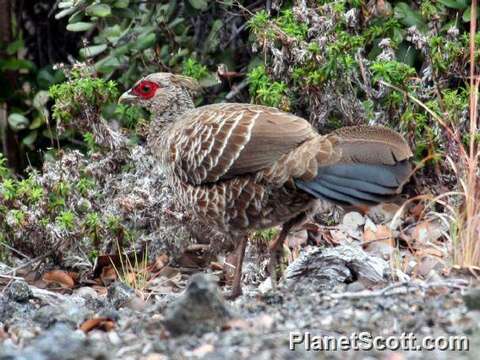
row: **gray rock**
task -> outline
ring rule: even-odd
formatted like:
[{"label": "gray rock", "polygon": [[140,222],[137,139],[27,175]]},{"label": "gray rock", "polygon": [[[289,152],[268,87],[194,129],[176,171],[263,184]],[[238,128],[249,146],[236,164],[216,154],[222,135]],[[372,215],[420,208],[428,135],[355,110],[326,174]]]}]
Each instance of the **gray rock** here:
[{"label": "gray rock", "polygon": [[135,297],[135,293],[133,289],[129,287],[125,284],[117,281],[110,285],[108,289],[107,298],[113,305],[117,309],[121,307],[125,306]]},{"label": "gray rock", "polygon": [[12,299],[8,296],[2,295],[0,293],[0,323],[3,322],[5,323],[20,319],[25,319],[31,317],[36,310],[34,305],[30,302],[18,302]]},{"label": "gray rock", "polygon": [[480,288],[474,288],[469,290],[462,295],[464,301],[466,305],[469,310],[480,310]]},{"label": "gray rock", "polygon": [[39,336],[15,358],[21,359],[44,360],[42,359],[54,360],[99,359],[107,359],[110,357],[107,354],[108,349],[100,350],[100,347],[92,347],[85,334],[78,330],[77,331],[70,329],[66,324],[57,324],[50,329],[46,331]]},{"label": "gray rock", "polygon": [[32,296],[32,291],[29,286],[25,281],[21,280],[14,280],[5,290],[5,292],[8,298],[17,302],[27,302]]},{"label": "gray rock", "polygon": [[84,303],[77,303],[73,301],[69,301],[60,304],[43,306],[36,312],[33,318],[36,321],[44,328],[48,328],[57,323],[64,323],[72,328],[76,328],[85,320],[93,316],[93,312],[87,308],[86,308]]},{"label": "gray rock", "polygon": [[191,275],[190,281],[184,294],[168,306],[165,313],[164,325],[172,335],[191,334],[200,334],[213,331],[218,331],[229,319],[233,318],[232,312],[227,306],[216,284],[211,277],[202,273]]},{"label": "gray rock", "polygon": [[16,310],[16,308],[14,302],[5,296],[0,295],[0,322],[3,322],[12,317]]}]

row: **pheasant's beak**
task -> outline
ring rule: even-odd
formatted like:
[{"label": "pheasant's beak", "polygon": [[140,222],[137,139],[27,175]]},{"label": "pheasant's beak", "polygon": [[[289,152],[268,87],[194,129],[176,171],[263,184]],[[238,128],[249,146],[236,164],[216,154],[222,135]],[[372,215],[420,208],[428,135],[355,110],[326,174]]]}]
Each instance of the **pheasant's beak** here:
[{"label": "pheasant's beak", "polygon": [[130,89],[122,94],[118,100],[118,104],[131,104],[137,101],[137,96],[133,95],[132,96]]}]

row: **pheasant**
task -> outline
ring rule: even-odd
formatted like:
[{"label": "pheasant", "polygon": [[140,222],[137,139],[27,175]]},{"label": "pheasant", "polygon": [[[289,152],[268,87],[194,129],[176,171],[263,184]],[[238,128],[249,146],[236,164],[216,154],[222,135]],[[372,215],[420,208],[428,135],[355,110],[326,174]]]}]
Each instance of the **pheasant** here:
[{"label": "pheasant", "polygon": [[283,243],[290,229],[301,222],[318,199],[346,206],[369,205],[387,201],[399,194],[411,171],[409,160],[413,154],[405,140],[398,132],[379,126],[361,126],[345,127],[322,136],[303,118],[269,107],[251,104],[233,103],[220,103],[195,108],[191,94],[200,88],[194,79],[168,73],[154,73],[143,78],[121,96],[118,102],[136,104],[151,110],[153,119],[146,142],[162,164],[168,183],[176,194],[178,201],[193,212],[203,223],[211,225],[236,241],[237,260],[231,294],[233,298],[241,294],[242,265],[249,232],[283,224],[279,237],[270,245],[271,256],[270,269],[275,267],[276,252]]}]

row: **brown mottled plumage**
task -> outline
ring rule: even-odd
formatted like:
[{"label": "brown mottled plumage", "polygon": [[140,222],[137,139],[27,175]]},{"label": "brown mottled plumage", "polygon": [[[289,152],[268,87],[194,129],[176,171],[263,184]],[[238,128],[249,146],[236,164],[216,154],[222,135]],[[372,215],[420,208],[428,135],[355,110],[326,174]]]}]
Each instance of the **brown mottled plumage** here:
[{"label": "brown mottled plumage", "polygon": [[282,243],[290,227],[300,220],[318,198],[345,205],[373,204],[384,201],[399,193],[410,172],[408,159],[413,155],[406,141],[397,133],[387,128],[362,126],[342,128],[325,136],[320,135],[306,120],[270,107],[238,103],[217,104],[194,108],[190,93],[197,89],[194,80],[167,73],[157,73],[146,76],[120,98],[121,102],[134,102],[147,107],[153,112],[154,118],[149,137],[149,144],[164,166],[166,175],[180,202],[195,213],[200,220],[237,239],[239,256],[233,291],[234,295],[240,294],[241,263],[248,233],[253,230],[284,224],[284,229],[272,248],[273,252]]}]

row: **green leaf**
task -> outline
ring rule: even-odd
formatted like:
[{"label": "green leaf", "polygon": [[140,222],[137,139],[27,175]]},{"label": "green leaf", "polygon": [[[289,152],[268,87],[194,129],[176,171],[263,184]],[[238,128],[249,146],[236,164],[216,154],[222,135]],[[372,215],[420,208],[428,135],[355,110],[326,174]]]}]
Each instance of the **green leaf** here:
[{"label": "green leaf", "polygon": [[129,4],[129,0],[117,0],[113,5],[113,7],[118,8],[127,8]]},{"label": "green leaf", "polygon": [[72,24],[75,23],[80,22],[83,20],[84,16],[84,12],[82,10],[78,10],[80,11],[77,11],[70,16],[68,20],[68,23]]},{"label": "green leaf", "polygon": [[135,45],[135,49],[140,50],[142,50],[151,47],[155,44],[156,40],[156,34],[152,32],[149,33],[145,34],[144,34],[138,37],[137,41]]},{"label": "green leaf", "polygon": [[70,8],[70,7],[74,6],[74,2],[72,1],[63,1],[58,4],[58,8],[62,9],[66,8]]},{"label": "green leaf", "polygon": [[462,19],[465,22],[470,22],[471,16],[471,8],[468,8],[467,10],[463,12]]},{"label": "green leaf", "polygon": [[22,139],[22,143],[27,146],[31,147],[37,139],[38,133],[37,131],[31,131],[29,134]]},{"label": "green leaf", "polygon": [[24,115],[17,113],[11,113],[8,118],[8,122],[11,128],[15,131],[23,130],[23,129],[27,128],[30,122],[29,121]]},{"label": "green leaf", "polygon": [[54,78],[52,74],[47,70],[46,69],[42,69],[38,72],[37,77],[37,82],[41,88],[48,89],[48,87],[54,83]]},{"label": "green leaf", "polygon": [[16,52],[24,47],[24,44],[23,39],[19,39],[11,43],[7,46],[6,51],[8,55],[12,55],[16,53],[18,53]]},{"label": "green leaf", "polygon": [[216,86],[220,84],[221,82],[216,74],[210,73],[208,75],[199,80],[199,83],[201,87],[206,88]]},{"label": "green leaf", "polygon": [[212,25],[211,31],[210,32],[206,40],[205,45],[206,51],[215,51],[217,48],[219,44],[219,32],[223,25],[223,22],[220,20],[215,20]]},{"label": "green leaf", "polygon": [[105,17],[109,16],[111,13],[111,8],[109,5],[103,4],[93,4],[86,8],[86,14],[90,16]]},{"label": "green leaf", "polygon": [[416,59],[418,59],[419,54],[418,50],[417,50],[409,44],[402,42],[399,46],[396,52],[396,56],[398,61],[402,62],[412,67],[413,67]]},{"label": "green leaf", "polygon": [[[470,22],[471,18],[471,9],[469,6],[463,13],[462,20],[465,22]],[[477,19],[479,19],[480,17],[480,12],[477,12]]]},{"label": "green leaf", "polygon": [[169,28],[173,28],[178,25],[184,22],[184,18],[180,17],[178,17],[176,18],[169,23],[168,26]]},{"label": "green leaf", "polygon": [[208,7],[208,1],[206,0],[189,0],[189,2],[193,8],[203,11],[207,9]]},{"label": "green leaf", "polygon": [[469,8],[469,1],[467,0],[436,0],[440,3],[450,8],[459,9],[466,9],[468,6]]},{"label": "green leaf", "polygon": [[426,29],[426,25],[423,20],[422,16],[417,12],[411,9],[409,5],[403,2],[399,2],[394,9],[394,14],[395,18],[399,19],[404,25],[409,26],[416,26],[418,30],[422,30],[422,31]]},{"label": "green leaf", "polygon": [[49,94],[49,92],[44,90],[41,90],[35,94],[33,101],[33,105],[36,109],[40,110],[44,108],[50,97]]},{"label": "green leaf", "polygon": [[177,1],[175,0],[171,1],[169,1],[167,10],[166,11],[165,15],[167,19],[170,19],[174,13],[177,8]]},{"label": "green leaf", "polygon": [[95,67],[99,72],[104,73],[108,73],[115,70],[119,67],[124,63],[128,61],[128,58],[121,56],[120,58],[116,56],[111,55],[101,60],[95,64]]},{"label": "green leaf", "polygon": [[79,53],[82,58],[88,58],[93,57],[103,52],[107,49],[107,45],[105,44],[100,44],[102,45],[97,45],[86,47],[83,48],[79,50]]},{"label": "green leaf", "polygon": [[94,26],[94,24],[93,23],[83,22],[76,22],[78,23],[68,24],[66,28],[68,31],[75,32],[81,32],[89,30],[93,28]]},{"label": "green leaf", "polygon": [[34,119],[28,128],[31,130],[37,129],[42,126],[45,122],[45,121],[43,116],[38,116],[34,118]]},{"label": "green leaf", "polygon": [[0,69],[5,71],[12,70],[10,71],[23,70],[31,70],[35,69],[35,66],[31,61],[22,59],[9,59],[1,63]]},{"label": "green leaf", "polygon": [[72,8],[68,8],[63,10],[59,12],[55,15],[55,19],[60,19],[69,15],[75,12],[77,8],[73,7]]}]

